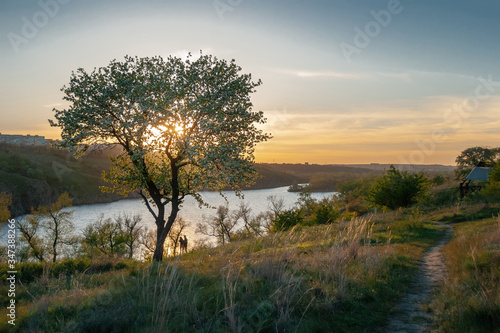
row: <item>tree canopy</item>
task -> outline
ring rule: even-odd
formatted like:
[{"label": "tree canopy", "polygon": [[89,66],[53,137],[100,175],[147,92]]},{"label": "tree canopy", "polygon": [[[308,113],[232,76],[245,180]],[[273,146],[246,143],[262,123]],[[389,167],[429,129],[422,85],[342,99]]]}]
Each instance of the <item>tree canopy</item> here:
[{"label": "tree canopy", "polygon": [[[154,260],[162,260],[163,244],[174,221],[185,197],[191,195],[201,202],[198,192],[201,188],[220,191],[228,186],[240,192],[240,185],[252,182],[257,176],[253,165],[255,145],[271,137],[255,126],[266,122],[263,113],[253,111],[250,95],[262,81],[253,82],[250,74],[240,74],[241,68],[233,61],[220,60],[215,57],[203,54],[195,60],[191,55],[185,60],[175,57],[160,57],[142,58],[126,56],[123,62],[114,60],[106,67],[95,69],[90,73],[81,68],[72,74],[69,86],[63,87],[64,99],[71,104],[67,109],[55,110],[55,120],[49,120],[52,126],[60,127],[62,139],[60,146],[75,150],[78,157],[89,145],[97,143],[112,143],[120,145],[124,152],[113,159],[113,165],[103,178],[112,184],[105,190],[118,192],[125,195],[132,191],[139,192],[157,224],[157,241]],[[170,212],[166,220],[166,204],[170,204]]]},{"label": "tree canopy", "polygon": [[457,169],[454,171],[458,179],[464,178],[469,174],[471,170],[481,162],[485,163],[488,166],[493,166],[500,155],[500,148],[491,148],[475,147],[471,147],[462,151],[460,155],[456,157]]}]

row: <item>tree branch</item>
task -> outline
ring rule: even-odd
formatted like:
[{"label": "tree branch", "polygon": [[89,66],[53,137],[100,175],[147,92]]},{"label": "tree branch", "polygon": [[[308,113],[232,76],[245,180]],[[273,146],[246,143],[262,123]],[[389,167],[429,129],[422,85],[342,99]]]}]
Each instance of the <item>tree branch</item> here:
[{"label": "tree branch", "polygon": [[143,193],[141,189],[139,192],[139,194],[143,199],[149,211],[153,216],[155,219],[155,220],[157,219],[157,215],[156,214],[151,207],[149,201],[148,201],[146,196]]}]

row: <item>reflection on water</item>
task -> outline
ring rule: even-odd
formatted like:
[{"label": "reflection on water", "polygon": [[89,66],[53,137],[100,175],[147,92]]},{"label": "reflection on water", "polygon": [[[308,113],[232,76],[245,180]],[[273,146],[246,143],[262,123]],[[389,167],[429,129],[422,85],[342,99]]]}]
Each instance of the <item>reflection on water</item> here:
[{"label": "reflection on water", "polygon": [[[131,215],[138,214],[142,217],[142,221],[147,228],[155,228],[154,219],[151,214],[147,209],[142,200],[138,199],[130,199],[110,203],[86,205],[68,208],[64,210],[73,210],[73,220],[78,234],[85,226],[98,220],[102,214],[104,219],[117,217],[121,214],[126,214]],[[236,210],[242,200],[247,203],[252,210],[252,214],[256,215],[262,212],[269,210],[269,202],[267,198],[272,195],[283,199],[286,208],[291,208],[296,202],[299,196],[298,193],[286,191],[288,187],[279,187],[279,188],[256,190],[249,190],[243,191],[244,199],[240,199],[232,192],[223,192],[228,201],[230,210]],[[199,238],[194,232],[198,223],[203,221],[203,218],[215,215],[215,208],[199,207],[198,203],[192,197],[187,197],[182,206],[179,215],[190,224],[185,232],[190,240],[195,240]],[[204,201],[208,204],[214,207],[225,204],[224,198],[215,192],[202,192],[201,194]],[[333,195],[336,192],[324,192],[320,193],[313,193],[312,197],[318,199]],[[2,230],[1,237],[2,242],[6,241],[5,231]],[[25,217],[18,217],[16,220],[21,219]]]}]

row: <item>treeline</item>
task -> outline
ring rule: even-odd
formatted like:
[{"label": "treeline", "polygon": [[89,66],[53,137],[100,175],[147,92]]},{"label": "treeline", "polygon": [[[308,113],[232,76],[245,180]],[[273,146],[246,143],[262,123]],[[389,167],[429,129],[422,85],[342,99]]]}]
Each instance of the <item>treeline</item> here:
[{"label": "treeline", "polygon": [[296,185],[306,183],[310,185],[306,189],[312,192],[329,191],[337,191],[340,183],[348,180],[357,179],[362,176],[377,174],[382,172],[379,170],[362,167],[355,167],[339,165],[298,164],[260,164],[260,168],[265,168],[274,171],[278,171],[290,175],[293,179],[291,190],[296,191],[300,191],[302,188]]}]

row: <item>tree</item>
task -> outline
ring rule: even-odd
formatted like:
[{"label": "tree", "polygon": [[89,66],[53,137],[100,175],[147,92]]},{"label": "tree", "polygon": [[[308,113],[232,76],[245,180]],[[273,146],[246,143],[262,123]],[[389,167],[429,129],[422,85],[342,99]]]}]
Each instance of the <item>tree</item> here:
[{"label": "tree", "polygon": [[494,165],[491,171],[488,176],[488,179],[490,183],[500,183],[500,161],[497,161]]},{"label": "tree", "polygon": [[237,219],[230,215],[230,211],[228,205],[220,205],[217,209],[216,215],[211,217],[204,223],[199,223],[197,227],[197,231],[205,235],[210,236],[216,237],[219,243],[223,245],[228,242],[232,242],[232,231],[236,224]]},{"label": "tree", "polygon": [[76,240],[73,234],[75,228],[72,219],[73,211],[64,211],[61,209],[72,205],[72,199],[66,191],[65,193],[61,194],[56,202],[48,206],[41,206],[38,210],[33,213],[36,215],[40,215],[46,218],[42,226],[46,229],[45,239],[49,242],[48,246],[52,256],[52,260],[54,263],[61,252],[61,247],[66,246],[73,246],[76,244]]},{"label": "tree", "polygon": [[489,166],[493,166],[500,155],[500,148],[494,148],[472,147],[464,150],[461,153],[456,159],[457,168],[455,172],[457,179],[461,179],[467,176],[475,166],[482,162]]},{"label": "tree", "polygon": [[140,223],[142,220],[141,216],[136,214],[137,215],[130,216],[126,215],[122,216],[118,216],[115,220],[122,235],[124,244],[127,248],[128,256],[130,259],[133,258],[134,253],[139,243],[139,239],[141,235],[141,231],[142,227]]},{"label": "tree", "polygon": [[252,216],[251,211],[253,210],[247,204],[242,201],[238,207],[238,209],[235,213],[234,217],[236,222],[240,220],[243,222],[243,227],[246,233],[251,236],[260,236],[262,233],[262,227],[261,218]]},{"label": "tree", "polygon": [[[113,165],[103,178],[112,184],[106,190],[126,194],[137,190],[156,222],[156,245],[153,260],[162,261],[165,240],[187,195],[193,196],[201,203],[200,188],[219,191],[230,186],[239,194],[242,186],[253,182],[257,175],[253,164],[255,145],[271,137],[255,126],[266,122],[263,113],[253,111],[249,96],[262,81],[253,82],[250,74],[240,74],[241,69],[233,60],[229,62],[207,55],[202,55],[194,61],[191,55],[185,60],[174,57],[135,58],[127,56],[123,62],[113,60],[108,66],[97,69],[90,73],[81,68],[71,76],[69,86],[63,87],[64,99],[70,103],[69,109],[55,110],[55,120],[49,120],[51,125],[62,129],[60,146],[76,150],[76,156],[80,156],[89,145],[99,143],[114,143],[123,147],[123,153],[112,159]],[[170,204],[169,213],[165,207]]]},{"label": "tree", "polygon": [[[154,230],[151,230],[147,228],[145,228],[141,230],[140,234],[139,243],[142,245],[141,256],[142,259],[142,251],[143,249],[145,253],[144,256],[145,259],[151,259],[153,254],[154,254],[156,245],[156,234]],[[177,228],[178,226],[180,224],[177,224]]]},{"label": "tree", "polygon": [[406,171],[400,171],[391,165],[390,168],[385,175],[377,180],[369,192],[369,200],[376,205],[385,206],[392,210],[400,207],[407,207],[416,202],[420,195],[422,195],[426,188],[428,181],[422,173],[410,173]]},{"label": "tree", "polygon": [[12,195],[9,193],[0,192],[0,222],[2,222],[6,221],[10,219],[11,215],[9,208],[9,207],[12,203]]},{"label": "tree", "polygon": [[494,201],[498,202],[500,199],[500,161],[498,161],[493,167],[491,171],[488,176],[488,183],[485,187],[481,192],[481,193],[487,201]]},{"label": "tree", "polygon": [[[29,256],[42,261],[48,260],[47,256],[51,257],[53,262],[57,261],[58,256],[63,252],[65,246],[76,246],[77,240],[73,233],[74,229],[74,225],[72,221],[72,211],[61,210],[72,205],[72,199],[68,193],[62,193],[55,203],[45,206],[40,206],[35,210],[25,219],[19,221],[19,230],[23,241],[27,246]],[[44,231],[43,237],[39,236]]]},{"label": "tree", "polygon": [[125,252],[126,235],[121,231],[119,223],[115,222],[110,217],[104,220],[102,214],[99,219],[93,223],[86,226],[83,232],[82,246],[87,253],[91,256],[97,251],[101,254],[107,256],[123,255]]},{"label": "tree", "polygon": [[20,240],[24,247],[21,251],[21,256],[24,261],[30,258],[34,258],[40,261],[45,261],[45,251],[46,249],[43,240],[40,236],[41,229],[40,216],[36,215],[28,215],[25,219],[18,221],[18,229],[20,232],[21,236]]},{"label": "tree", "polygon": [[275,195],[271,195],[267,197],[267,199],[269,203],[269,208],[274,216],[275,217],[284,210],[285,206],[283,197],[279,198]]}]

